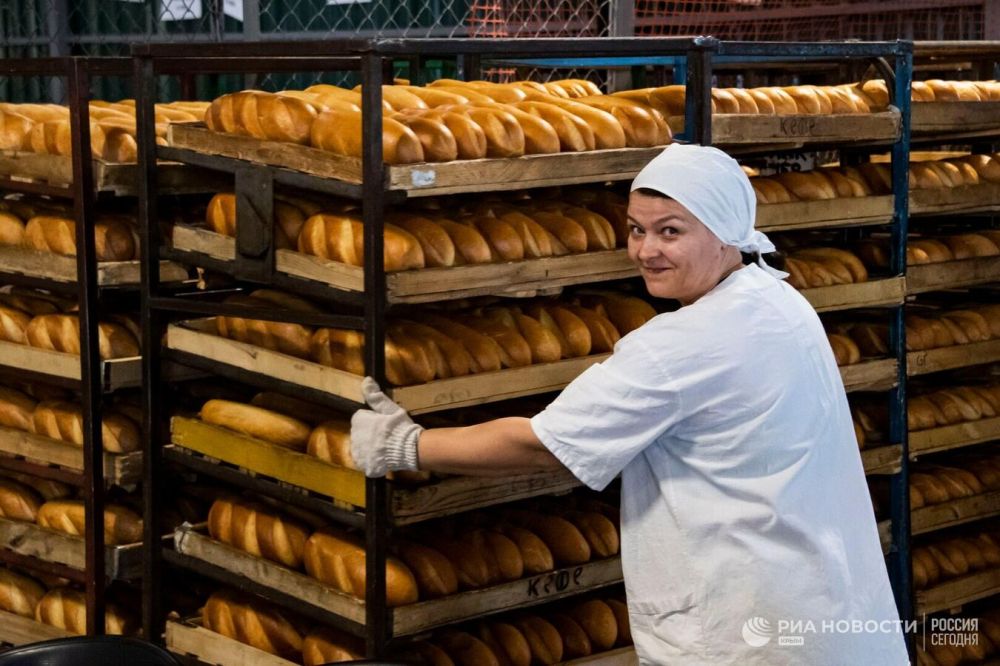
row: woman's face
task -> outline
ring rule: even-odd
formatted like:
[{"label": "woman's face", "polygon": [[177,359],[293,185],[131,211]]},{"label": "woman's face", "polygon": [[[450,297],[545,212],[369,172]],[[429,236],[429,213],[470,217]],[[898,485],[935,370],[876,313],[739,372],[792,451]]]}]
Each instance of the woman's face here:
[{"label": "woman's face", "polygon": [[690,304],[714,288],[728,271],[739,267],[741,255],[735,247],[725,245],[685,207],[673,199],[633,192],[629,197],[628,216],[629,231],[628,250],[630,259],[637,264],[650,294],[657,297],[680,300],[683,305]]}]

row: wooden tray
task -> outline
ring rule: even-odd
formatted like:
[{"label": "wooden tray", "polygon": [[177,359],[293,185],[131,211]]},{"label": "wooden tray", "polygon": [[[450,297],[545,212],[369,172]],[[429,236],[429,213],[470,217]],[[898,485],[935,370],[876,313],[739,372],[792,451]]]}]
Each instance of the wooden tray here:
[{"label": "wooden tray", "polygon": [[31,618],[0,610],[0,643],[15,646],[48,640],[73,636],[69,632],[50,625],[39,622]]},{"label": "wooden tray", "polygon": [[[0,366],[4,366],[74,381],[81,381],[81,359],[78,355],[48,350],[7,342],[0,342]],[[102,384],[105,391],[113,391],[118,389],[140,387],[142,378],[141,357],[133,357],[113,359],[101,362],[100,371]]]},{"label": "wooden tray", "polygon": [[912,376],[926,374],[951,369],[1000,361],[1000,339],[997,339],[907,353],[907,375]]},{"label": "wooden tray", "polygon": [[[16,180],[40,182],[58,186],[69,186],[73,179],[71,156],[5,151],[0,151],[0,176],[6,176]],[[208,193],[218,191],[226,186],[226,181],[213,172],[174,162],[161,162],[157,164],[158,188],[161,193]],[[96,192],[106,192],[119,196],[136,196],[138,192],[138,168],[136,163],[111,163],[96,158],[93,162],[93,177]]]},{"label": "wooden tray", "polygon": [[951,500],[943,503],[922,507],[911,512],[911,534],[919,534],[933,531],[1000,514],[1000,491],[992,491],[973,496]]},{"label": "wooden tray", "polygon": [[[484,295],[515,295],[569,285],[613,280],[637,276],[638,272],[624,249],[511,262],[389,272],[386,277],[387,298],[390,303],[416,303]],[[312,280],[347,291],[361,292],[365,289],[363,268],[327,260],[295,251],[278,249],[275,258],[276,270],[292,276]],[[235,239],[204,229],[183,225],[174,225],[171,242],[176,250],[200,253],[221,261],[235,261]]]},{"label": "wooden tray", "polygon": [[[0,426],[0,454],[23,459],[36,463],[61,467],[73,472],[82,473],[84,469],[84,456],[82,447],[69,443],[6,427]],[[104,478],[107,483],[122,486],[133,485],[142,479],[142,451],[125,454],[104,453]]]},{"label": "wooden tray", "polygon": [[832,114],[828,115],[798,114],[767,115],[763,114],[716,114],[712,116],[712,144],[722,146],[764,144],[795,144],[836,142],[841,143],[868,142],[893,142],[900,136],[901,116],[897,110],[862,114]]},{"label": "wooden tray", "polygon": [[[398,404],[415,414],[474,405],[559,390],[592,365],[606,359],[611,354],[599,354],[583,357],[440,380],[412,386],[392,388],[386,391]],[[210,318],[172,324],[168,327],[166,344],[168,348],[212,360],[216,363],[325,392],[361,403],[361,376],[305,360],[215,335],[214,320]]]},{"label": "wooden tray", "polygon": [[[7,549],[24,556],[28,556],[59,564],[82,571],[86,569],[85,541],[83,537],[74,536],[41,527],[33,523],[15,521],[0,517],[0,547]],[[143,562],[142,543],[105,547],[106,575],[112,579],[135,579],[141,575]]]},{"label": "wooden tray", "polygon": [[[661,146],[650,148],[629,148],[571,153],[532,155],[515,158],[494,158],[389,166],[385,167],[385,183],[388,190],[405,190],[410,197],[507,190],[535,187],[631,179],[654,157],[664,150]],[[289,169],[355,184],[362,183],[361,160],[302,145],[264,140],[210,131],[200,124],[170,124],[167,133],[167,143],[172,147]]]},{"label": "wooden tray", "polygon": [[[499,612],[532,606],[621,582],[622,576],[620,559],[616,557],[591,562],[481,589],[462,592],[446,597],[396,607],[390,610],[390,625],[393,637],[412,635],[438,627]],[[181,527],[175,533],[175,547],[178,552],[230,571],[257,583],[297,598],[304,604],[321,608],[363,625],[365,621],[365,603],[301,573],[218,542],[188,527]]]},{"label": "wooden tray", "polygon": [[909,194],[909,211],[911,216],[930,215],[954,213],[989,212],[1000,210],[1000,184],[984,182],[977,185],[964,185],[952,188],[942,188],[911,190]]},{"label": "wooden tray", "polygon": [[[317,458],[194,419],[174,416],[171,421],[171,439],[173,444],[234,465],[250,472],[318,493],[349,509],[365,507],[365,477],[360,472],[332,465]],[[564,492],[581,484],[567,471],[497,477],[451,477],[415,486],[394,486],[389,502],[391,522],[396,525],[408,524],[483,507],[541,495]]]},{"label": "wooden tray", "polygon": [[915,593],[916,601],[916,614],[928,614],[944,610],[955,611],[965,604],[980,599],[1000,594],[1000,568],[994,568],[954,579]]},{"label": "wooden tray", "polygon": [[906,277],[906,294],[914,294],[937,290],[968,286],[1000,281],[1000,256],[994,256],[918,265],[908,267]]},{"label": "wooden tray", "polygon": [[755,227],[762,231],[781,231],[788,230],[887,224],[891,223],[894,213],[892,195],[834,199],[814,201],[799,201],[775,204],[758,204]]},{"label": "wooden tray", "polygon": [[885,445],[862,450],[861,457],[866,475],[881,474],[879,475],[894,474],[900,470],[902,462],[902,445],[897,444],[893,445]]},{"label": "wooden tray", "polygon": [[964,133],[980,131],[1000,131],[1000,102],[993,101],[975,102],[919,102],[911,104],[911,130],[914,134],[943,133],[953,132]]},{"label": "wooden tray", "polygon": [[909,452],[911,459],[921,455],[969,446],[1000,438],[1000,417],[971,421],[943,427],[916,431],[910,431],[909,436]]},{"label": "wooden tray", "polygon": [[902,276],[851,284],[830,286],[804,289],[799,291],[818,312],[824,312],[856,308],[895,305],[903,303],[905,292],[905,282]]},{"label": "wooden tray", "polygon": [[887,390],[897,384],[898,365],[896,359],[879,359],[860,362],[852,365],[840,366],[840,371],[846,392]]},{"label": "wooden tray", "polygon": [[[14,274],[72,284],[77,283],[77,257],[67,256],[20,247],[0,247],[0,271],[7,274]],[[140,279],[140,261],[99,262],[97,266],[97,278],[99,286],[138,286]],[[162,282],[176,282],[188,279],[187,268],[172,262],[160,261],[161,278]]]}]

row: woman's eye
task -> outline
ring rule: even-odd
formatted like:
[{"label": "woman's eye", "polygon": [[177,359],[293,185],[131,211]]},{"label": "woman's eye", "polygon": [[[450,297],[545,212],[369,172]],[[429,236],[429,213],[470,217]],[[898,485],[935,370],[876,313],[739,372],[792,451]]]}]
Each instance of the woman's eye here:
[{"label": "woman's eye", "polygon": [[677,228],[668,226],[661,229],[660,233],[667,236],[676,235],[678,232]]},{"label": "woman's eye", "polygon": [[636,226],[632,225],[634,226],[630,226],[629,230],[631,235],[635,236],[639,236],[643,234],[643,231],[641,227]]}]

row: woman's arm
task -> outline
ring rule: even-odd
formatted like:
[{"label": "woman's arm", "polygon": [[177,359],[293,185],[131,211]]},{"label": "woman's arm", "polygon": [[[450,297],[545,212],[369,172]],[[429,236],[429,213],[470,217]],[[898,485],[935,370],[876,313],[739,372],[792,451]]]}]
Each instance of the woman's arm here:
[{"label": "woman's arm", "polygon": [[429,429],[421,433],[417,448],[420,469],[447,473],[496,476],[515,473],[523,473],[558,469],[563,467],[562,463],[549,451],[535,435],[527,418],[519,417],[508,417],[466,427]]}]

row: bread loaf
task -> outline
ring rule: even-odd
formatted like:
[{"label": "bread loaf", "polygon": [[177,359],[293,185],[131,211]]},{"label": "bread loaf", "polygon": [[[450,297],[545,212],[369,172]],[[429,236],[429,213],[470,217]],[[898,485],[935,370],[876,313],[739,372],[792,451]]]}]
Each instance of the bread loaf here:
[{"label": "bread loaf", "polygon": [[428,599],[454,594],[458,591],[458,578],[454,567],[447,557],[435,549],[415,542],[400,539],[396,544],[396,551],[400,559],[412,572],[415,578],[421,598]]},{"label": "bread loaf", "polygon": [[537,535],[546,543],[552,554],[556,565],[565,566],[585,563],[590,560],[592,552],[589,544],[586,539],[572,523],[561,517],[523,510],[514,510],[509,513],[510,519],[515,523],[530,530]]},{"label": "bread loaf", "polygon": [[446,631],[436,640],[454,662],[456,666],[501,666],[501,663],[493,652],[486,644],[468,633],[459,631]]},{"label": "bread loaf", "polygon": [[423,322],[441,333],[450,337],[462,345],[471,357],[473,363],[472,372],[493,372],[501,369],[504,351],[496,340],[470,327],[442,316],[426,314],[422,318]]},{"label": "bread loaf", "polygon": [[849,365],[860,362],[861,357],[861,353],[857,344],[851,338],[846,335],[836,334],[828,334],[828,339],[832,348],[836,362],[838,366]]},{"label": "bread loaf", "polygon": [[458,148],[457,139],[448,126],[440,118],[430,114],[418,114],[396,113],[389,117],[408,128],[415,134],[420,142],[424,159],[429,162],[439,162],[456,160],[458,156]]},{"label": "bread loaf", "polygon": [[350,422],[339,418],[325,422],[315,427],[309,434],[306,450],[308,454],[333,464],[353,469],[357,469],[350,452]]},{"label": "bread loaf", "polygon": [[264,604],[256,598],[234,590],[221,590],[210,596],[201,611],[202,623],[205,628],[263,651],[297,662],[301,660],[303,643],[301,634],[281,610]]},{"label": "bread loaf", "polygon": [[[0,245],[7,246],[18,246],[23,243],[25,230],[25,223],[18,217],[12,213],[0,212]],[[0,129],[0,136],[2,136],[2,129]]]},{"label": "bread loaf", "polygon": [[592,556],[602,558],[611,557],[619,553],[619,536],[615,525],[607,518],[598,512],[590,511],[567,511],[562,515],[567,519],[582,533],[591,549]]},{"label": "bread loaf", "polygon": [[31,150],[30,136],[35,122],[26,116],[12,110],[0,109],[0,150],[14,151]]},{"label": "bread loaf", "polygon": [[[83,536],[85,532],[85,505],[83,500],[52,500],[44,503],[38,510],[36,522],[40,526],[75,536]],[[141,542],[143,532],[142,519],[137,513],[126,507],[118,504],[108,503],[104,509],[104,540],[106,545],[117,545]]]},{"label": "bread loaf", "polygon": [[19,574],[7,568],[0,568],[0,609],[24,617],[33,618],[36,606],[45,593],[43,586],[33,579]]},{"label": "bread loaf", "polygon": [[[33,614],[37,621],[62,629],[72,634],[83,635],[87,633],[86,620],[86,595],[82,592],[69,588],[61,587],[50,590],[39,600]],[[132,635],[137,629],[135,619],[122,608],[113,602],[108,602],[105,608],[105,622],[104,633],[110,635]]]},{"label": "bread loaf", "polygon": [[581,627],[577,621],[568,615],[561,613],[554,613],[548,616],[548,621],[558,630],[563,642],[563,658],[568,660],[577,658],[590,656],[593,652],[593,647],[586,631]]},{"label": "bread loaf", "polygon": [[[80,337],[79,318],[74,314],[52,314],[34,317],[25,328],[27,342],[30,346],[78,355],[80,354]],[[100,359],[104,360],[138,356],[140,352],[138,340],[125,326],[111,322],[99,322],[98,326]]]},{"label": "bread loaf", "polygon": [[493,621],[479,623],[478,636],[489,648],[497,658],[500,663],[506,666],[529,666],[532,662],[532,653],[529,643],[521,631],[512,625],[504,622]]},{"label": "bread loaf", "polygon": [[16,343],[17,344],[28,344],[27,330],[32,318],[30,315],[16,308],[0,305],[0,341]]},{"label": "bread loaf", "polygon": [[[69,118],[49,120],[36,122],[31,128],[28,137],[31,152],[46,154],[68,156],[72,155],[72,136]],[[95,157],[100,157],[104,154],[105,144],[105,133],[99,124],[92,120],[90,124],[91,144],[91,154]]]},{"label": "bread loaf", "polygon": [[8,478],[0,477],[0,517],[12,520],[27,522],[35,522],[40,508],[43,503],[37,493],[28,486]]},{"label": "bread loaf", "polygon": [[11,388],[0,386],[0,426],[26,431],[31,431],[32,415],[37,403],[35,399],[20,391]]},{"label": "bread loaf", "polygon": [[[331,108],[319,114],[313,122],[309,136],[311,146],[346,156],[360,159],[362,154],[362,117],[359,111]],[[382,135],[384,163],[390,165],[422,162],[426,160],[421,140],[414,131],[399,121],[391,117],[383,117]]]},{"label": "bread loaf", "polygon": [[305,450],[311,431],[307,424],[279,413],[246,404],[216,399],[205,402],[200,413],[200,418],[207,423],[217,425],[294,450]]},{"label": "bread loaf", "polygon": [[[307,217],[304,211],[297,206],[285,201],[275,200],[273,208],[274,234],[274,246],[278,249],[295,249],[300,231]],[[205,220],[208,227],[217,233],[231,237],[236,237],[236,196],[232,193],[218,193],[210,200],[206,210]]]},{"label": "bread loaf", "polygon": [[302,657],[304,666],[317,666],[337,662],[354,661],[364,659],[365,653],[363,641],[357,637],[324,626],[324,628],[316,629],[306,635],[302,643]]},{"label": "bread loaf", "polygon": [[[47,400],[38,403],[32,415],[30,430],[36,434],[80,446],[84,444],[84,422],[82,409],[78,404],[62,401]],[[140,426],[130,418],[112,408],[104,411],[102,419],[102,443],[105,451],[112,453],[126,453],[137,451],[141,448]]]},{"label": "bread loaf", "polygon": [[[304,562],[307,573],[318,580],[354,597],[364,600],[366,591],[365,546],[362,539],[332,526],[315,532],[305,543]],[[408,567],[398,559],[389,557],[386,564],[386,604],[391,607],[412,603],[418,600],[417,582]]]},{"label": "bread loaf", "polygon": [[15,472],[7,470],[0,470],[0,477],[6,478],[12,480],[30,488],[45,501],[56,499],[60,499],[72,496],[75,492],[73,486],[57,481],[49,479],[43,479],[30,474]]},{"label": "bread loaf", "polygon": [[256,556],[296,569],[302,566],[305,544],[309,534],[306,526],[261,504],[235,497],[218,498],[213,504],[208,515],[208,533],[215,539]]},{"label": "bread loaf", "polygon": [[[30,248],[70,256],[77,256],[75,220],[68,217],[40,215],[30,218],[25,226],[23,244]],[[109,216],[97,218],[93,229],[97,261],[128,261],[138,258],[138,236],[134,227],[121,219]]]},{"label": "bread loaf", "polygon": [[[307,220],[300,233],[298,244],[298,251],[351,265],[362,266],[364,257],[364,226],[359,218],[349,215],[317,214]],[[386,224],[384,235],[384,266],[387,271],[405,270],[425,267],[425,258],[420,243],[413,235],[394,225]]]},{"label": "bread loaf", "polygon": [[524,636],[528,643],[531,651],[533,663],[548,664],[555,664],[561,661],[563,657],[563,641],[558,631],[552,624],[538,616],[530,615],[525,615],[515,621],[515,625]]},{"label": "bread loaf", "polygon": [[213,101],[205,114],[205,121],[208,128],[214,131],[239,134],[267,140],[307,144],[312,127],[317,117],[317,111],[311,104],[299,98],[249,90],[224,95]]},{"label": "bread loaf", "polygon": [[595,650],[600,651],[607,650],[613,647],[618,637],[618,625],[614,614],[610,607],[602,601],[597,599],[592,599],[570,607],[568,612],[572,618],[576,620],[586,632]]}]

